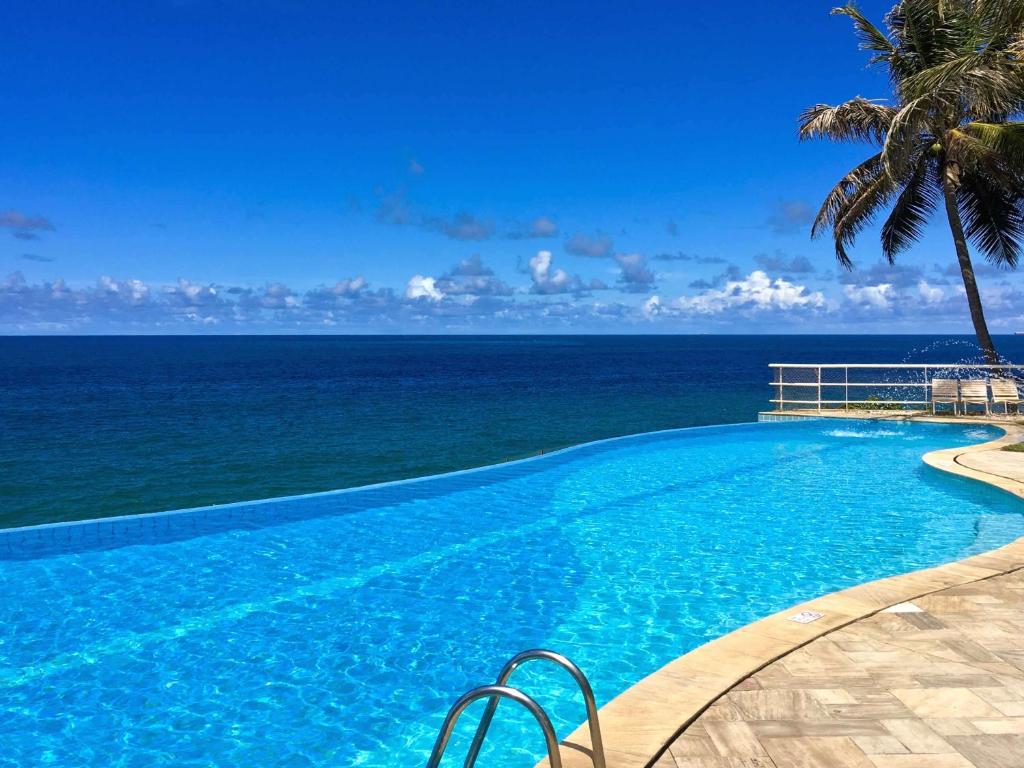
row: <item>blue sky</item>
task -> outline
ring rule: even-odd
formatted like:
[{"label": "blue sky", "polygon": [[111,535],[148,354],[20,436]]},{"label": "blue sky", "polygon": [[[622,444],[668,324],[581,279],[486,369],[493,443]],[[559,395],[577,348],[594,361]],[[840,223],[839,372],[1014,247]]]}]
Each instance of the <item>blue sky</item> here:
[{"label": "blue sky", "polygon": [[[797,142],[796,117],[810,104],[889,95],[884,74],[868,70],[846,19],[828,16],[834,2],[768,3],[397,3],[156,1],[144,3],[18,3],[7,9],[0,33],[0,332],[216,332],[970,332],[948,234],[940,220],[895,270],[879,263],[876,231],[862,235],[854,274],[837,269],[829,240],[810,241],[809,217],[840,174],[864,157],[869,148]],[[1024,330],[1022,277],[982,267],[980,277],[994,331]],[[863,2],[863,10],[879,20],[891,2]]]}]

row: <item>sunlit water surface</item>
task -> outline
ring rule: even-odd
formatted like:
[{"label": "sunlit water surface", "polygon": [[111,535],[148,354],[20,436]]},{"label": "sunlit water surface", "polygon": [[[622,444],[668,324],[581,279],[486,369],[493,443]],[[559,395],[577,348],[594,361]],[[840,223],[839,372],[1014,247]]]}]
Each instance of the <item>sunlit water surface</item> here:
[{"label": "sunlit water surface", "polygon": [[[640,678],[703,642],[804,599],[871,579],[945,562],[1007,543],[1024,532],[1020,502],[989,487],[940,474],[920,462],[928,450],[977,442],[999,434],[992,428],[939,425],[812,421],[681,430],[593,444],[537,459],[403,484],[105,524],[0,535],[0,766],[408,766],[424,760],[448,705],[467,688],[490,681],[506,658],[527,647],[549,647],[569,655],[589,674],[602,704]],[[508,704],[499,714],[481,765],[530,766],[543,750],[538,732]],[[528,668],[517,680],[548,708],[562,736],[582,719],[582,706],[568,680],[555,671]],[[460,758],[472,725],[466,722],[451,750]]]}]

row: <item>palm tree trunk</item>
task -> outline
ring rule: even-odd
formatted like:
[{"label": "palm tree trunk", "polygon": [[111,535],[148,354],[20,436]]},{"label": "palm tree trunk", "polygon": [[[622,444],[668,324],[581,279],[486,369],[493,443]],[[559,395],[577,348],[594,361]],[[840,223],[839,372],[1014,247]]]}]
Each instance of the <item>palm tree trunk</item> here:
[{"label": "palm tree trunk", "polygon": [[987,364],[992,365],[999,364],[999,356],[996,351],[988,329],[965,235],[957,204],[954,182],[948,171],[943,173],[943,190],[946,212],[953,238],[972,320],[978,341]]}]

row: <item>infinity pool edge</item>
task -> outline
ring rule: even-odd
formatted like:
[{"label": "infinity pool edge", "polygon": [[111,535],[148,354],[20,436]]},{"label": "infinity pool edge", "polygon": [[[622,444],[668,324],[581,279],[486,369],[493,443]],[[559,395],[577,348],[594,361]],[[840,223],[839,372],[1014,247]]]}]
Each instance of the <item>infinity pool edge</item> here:
[{"label": "infinity pool edge", "polygon": [[101,517],[57,521],[17,526],[0,527],[0,537],[11,534],[46,531],[52,529],[93,526],[156,519],[212,511],[226,511],[243,507],[258,506],[289,501],[349,494],[399,486],[413,485],[448,478],[454,478],[527,463],[538,462],[579,450],[616,442],[675,433],[736,427],[757,427],[768,422],[760,420],[676,427],[626,434],[575,443],[556,449],[510,460],[436,473],[332,489],[171,509]]}]

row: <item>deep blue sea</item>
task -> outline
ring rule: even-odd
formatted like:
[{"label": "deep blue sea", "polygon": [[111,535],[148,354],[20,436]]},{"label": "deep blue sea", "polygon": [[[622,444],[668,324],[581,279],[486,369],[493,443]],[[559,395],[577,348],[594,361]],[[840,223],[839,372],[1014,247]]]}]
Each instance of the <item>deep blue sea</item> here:
[{"label": "deep blue sea", "polygon": [[[875,336],[688,336],[386,337],[0,337],[0,527],[154,511],[339,488],[499,462],[594,439],[673,427],[749,421],[769,405],[769,362],[953,362],[978,359],[971,337]],[[1005,358],[1024,360],[1024,337],[1000,337],[996,342]]]}]

